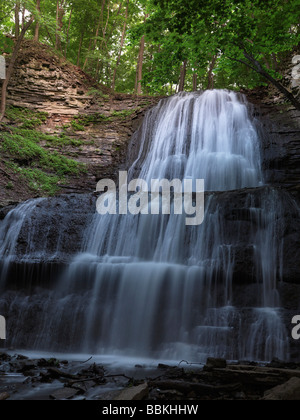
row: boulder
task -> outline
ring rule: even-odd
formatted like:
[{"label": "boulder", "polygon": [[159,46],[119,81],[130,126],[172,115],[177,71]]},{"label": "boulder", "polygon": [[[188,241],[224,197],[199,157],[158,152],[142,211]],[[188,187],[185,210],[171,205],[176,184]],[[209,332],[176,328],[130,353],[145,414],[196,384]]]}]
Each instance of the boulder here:
[{"label": "boulder", "polygon": [[133,401],[142,400],[147,397],[149,390],[147,382],[140,385],[124,389],[118,396],[113,399],[116,400],[122,400]]},{"label": "boulder", "polygon": [[296,377],[294,377],[285,383],[274,388],[273,388],[265,393],[263,400],[286,400],[284,401],[300,400],[300,378]]},{"label": "boulder", "polygon": [[51,399],[58,400],[66,400],[71,399],[79,393],[79,390],[74,388],[71,388],[65,387],[63,388],[53,392],[50,396]]}]

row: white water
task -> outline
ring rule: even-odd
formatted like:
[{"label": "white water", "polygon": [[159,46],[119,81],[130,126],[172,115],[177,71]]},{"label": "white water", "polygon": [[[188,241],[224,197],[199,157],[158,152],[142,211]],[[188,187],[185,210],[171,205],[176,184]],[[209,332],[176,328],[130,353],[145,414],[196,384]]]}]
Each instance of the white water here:
[{"label": "white water", "polygon": [[[178,360],[184,359],[193,362],[205,361],[208,356],[242,359],[268,360],[273,357],[287,359],[287,335],[280,317],[277,282],[280,277],[277,261],[281,259],[281,245],[278,241],[280,198],[270,188],[258,206],[250,191],[245,204],[249,210],[251,226],[256,226],[249,233],[249,242],[255,251],[255,263],[253,267],[253,277],[258,279],[257,296],[254,306],[241,308],[234,307],[233,274],[235,259],[235,247],[222,219],[222,204],[217,193],[208,194],[203,226],[185,227],[185,216],[175,215],[166,216],[152,215],[136,216],[96,215],[88,230],[80,255],[74,260],[57,288],[44,300],[44,314],[38,322],[37,333],[33,344],[35,348],[59,347],[93,353]],[[181,94],[164,101],[146,116],[139,140],[141,146],[138,157],[129,170],[130,177],[138,176],[144,180],[184,178],[205,179],[206,191],[226,191],[263,186],[259,140],[253,121],[249,117],[245,99],[229,91],[208,91],[202,94]],[[17,299],[25,313],[31,307],[30,299],[21,302]],[[237,224],[237,243],[240,237]]]},{"label": "white water", "polygon": [[[0,260],[2,264],[0,271],[0,289],[3,285],[7,278],[7,273],[11,262],[17,258],[17,242],[22,229],[27,221],[30,220],[31,213],[42,200],[41,198],[37,200],[30,200],[21,204],[15,209],[8,213],[8,214],[1,224],[0,233]],[[27,252],[30,245],[31,234],[34,237],[34,231],[29,228],[28,230],[29,234],[26,246]],[[24,257],[26,258],[26,253]]]},{"label": "white water", "polygon": [[132,166],[130,173],[137,166],[141,168],[139,174],[141,178],[150,182],[151,179],[170,179],[180,178],[205,179],[206,191],[212,191],[231,190],[248,187],[255,187],[262,184],[262,176],[260,160],[259,142],[255,128],[249,119],[246,103],[241,101],[235,93],[224,91],[207,91],[202,94],[180,94],[169,99],[145,120],[144,127],[140,141],[141,145],[139,156]]}]

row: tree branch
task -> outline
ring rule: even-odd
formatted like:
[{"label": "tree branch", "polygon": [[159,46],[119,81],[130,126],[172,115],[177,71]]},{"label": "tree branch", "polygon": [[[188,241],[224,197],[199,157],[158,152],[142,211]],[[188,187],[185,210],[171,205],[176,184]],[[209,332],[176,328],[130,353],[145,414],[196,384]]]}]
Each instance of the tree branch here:
[{"label": "tree branch", "polygon": [[249,68],[255,71],[256,72],[258,71],[252,66],[248,63],[242,60],[231,57],[230,56],[226,56],[227,58],[231,60],[245,65]]},{"label": "tree branch", "polygon": [[227,58],[236,62],[246,65],[246,66],[262,76],[277,88],[292,104],[296,109],[300,110],[300,103],[289,90],[286,89],[279,81],[274,78],[266,71],[258,60],[256,60],[252,54],[248,53],[243,43],[241,41],[238,46],[242,51],[244,56],[247,61],[242,60],[227,56]]}]

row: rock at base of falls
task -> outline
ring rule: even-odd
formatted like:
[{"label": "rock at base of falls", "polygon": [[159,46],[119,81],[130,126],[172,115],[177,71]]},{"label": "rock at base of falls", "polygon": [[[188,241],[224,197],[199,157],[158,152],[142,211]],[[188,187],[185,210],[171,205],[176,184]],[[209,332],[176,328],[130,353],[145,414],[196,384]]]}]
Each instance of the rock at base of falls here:
[{"label": "rock at base of falls", "polygon": [[272,389],[266,392],[264,397],[263,400],[278,400],[293,401],[300,400],[300,378],[298,377],[294,377],[287,381],[287,382]]}]

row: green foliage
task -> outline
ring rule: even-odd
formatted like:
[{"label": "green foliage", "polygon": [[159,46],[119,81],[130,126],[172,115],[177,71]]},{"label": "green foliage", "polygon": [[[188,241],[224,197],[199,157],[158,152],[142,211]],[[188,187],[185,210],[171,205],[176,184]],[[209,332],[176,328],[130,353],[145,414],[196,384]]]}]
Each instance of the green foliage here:
[{"label": "green foliage", "polygon": [[82,131],[88,126],[92,124],[110,122],[118,119],[122,121],[137,111],[134,109],[130,110],[123,110],[117,111],[115,110],[108,115],[106,115],[99,113],[75,116],[71,123],[69,127],[75,131]]},{"label": "green foliage", "polygon": [[82,142],[78,140],[69,138],[63,134],[58,137],[42,133],[36,129],[47,118],[47,114],[39,112],[30,111],[22,108],[10,107],[8,110],[7,115],[16,126],[12,126],[0,135],[1,142],[0,147],[1,154],[6,156],[9,167],[22,178],[24,179],[32,190],[40,194],[51,195],[55,194],[59,189],[59,183],[65,182],[65,177],[72,175],[78,175],[86,171],[86,166],[72,159],[70,159],[53,150],[48,150],[49,147],[58,147],[62,148],[67,145],[75,147],[81,146]]},{"label": "green foliage", "polygon": [[134,113],[135,113],[135,112],[134,108],[133,110],[127,110],[113,111],[111,115],[111,117],[116,117],[118,118],[125,119],[130,116]]},{"label": "green foliage", "polygon": [[59,175],[73,174],[77,174],[84,169],[84,166],[75,161],[67,158],[53,151],[49,152],[36,142],[36,134],[32,135],[29,130],[27,138],[19,134],[4,134],[2,137],[2,141],[0,149],[4,152],[9,153],[17,161],[32,167],[38,166],[43,168],[43,169],[52,171]]},{"label": "green foliage", "polygon": [[48,115],[46,112],[38,112],[25,108],[11,106],[11,107],[7,108],[6,112],[6,116],[11,120],[12,120],[16,123],[20,124],[24,129],[30,129],[35,128],[41,125],[46,121],[47,121]]},{"label": "green foliage", "polygon": [[47,135],[47,134],[41,137],[41,140],[44,140],[46,143],[46,147],[58,147],[63,148],[67,146],[79,147],[83,145],[83,141],[82,141],[78,139],[71,138],[62,133],[59,137]]},{"label": "green foliage", "polygon": [[59,182],[62,182],[62,178],[58,176],[45,173],[45,172],[37,168],[17,168],[17,172],[24,180],[28,182],[29,187],[34,191],[38,193],[46,194],[50,196],[55,195],[59,189]]},{"label": "green foliage", "polygon": [[12,52],[14,44],[12,40],[4,35],[5,34],[0,34],[0,55],[5,54],[9,54]]},{"label": "green foliage", "polygon": [[188,60],[189,66],[188,72],[200,74],[201,87],[206,87],[202,76],[207,77],[209,67],[213,57],[217,56],[217,62],[214,70],[215,80],[215,85],[219,87],[252,87],[260,85],[266,81],[257,72],[257,66],[254,61],[258,62],[263,70],[279,81],[281,77],[276,71],[275,62],[280,62],[280,54],[289,51],[299,44],[300,39],[299,20],[300,14],[299,1],[267,0],[263,2],[259,0],[214,0],[209,2],[202,0],[191,0],[187,2],[183,0],[149,0],[149,4],[152,8],[152,14],[146,23],[144,31],[149,42],[155,42],[160,44],[160,51],[154,57],[154,79],[149,73],[146,77],[147,83],[154,89],[166,83],[172,86],[176,77],[176,71],[183,60]]},{"label": "green foliage", "polygon": [[109,99],[109,95],[104,93],[103,92],[103,91],[98,88],[91,88],[87,91],[87,95],[92,96],[96,99],[99,98],[105,100]]},{"label": "green foliage", "polygon": [[[60,0],[61,12],[57,15],[57,0],[41,0],[41,14],[36,9],[36,0],[22,0],[19,4],[27,10],[26,15],[33,14],[36,20],[25,35],[32,38],[39,22],[39,38],[41,42],[52,46],[61,57],[81,67],[101,84],[111,89],[114,74],[116,74],[114,90],[118,92],[135,93],[136,74],[141,38],[145,38],[145,47],[143,57],[143,94],[172,94],[177,91],[182,63],[187,62],[185,90],[191,90],[197,74],[197,88],[206,89],[209,85],[209,76],[214,74],[214,87],[237,89],[241,87],[253,87],[262,85],[266,82],[257,72],[256,61],[267,74],[280,82],[281,76],[278,69],[282,57],[293,50],[300,43],[300,28],[299,23],[300,13],[299,0],[166,0],[64,0]],[[7,0],[0,3],[0,21],[1,33],[14,34],[15,27],[14,16],[15,1]],[[109,99],[108,90],[93,88],[89,92],[99,103]],[[12,39],[0,34],[0,52],[11,52],[13,44]],[[71,126],[75,132],[81,130],[85,125],[78,121],[73,121]],[[32,121],[30,126],[26,128],[35,127]]]},{"label": "green foliage", "polygon": [[84,131],[85,126],[82,124],[79,123],[81,122],[74,120],[72,120],[71,125],[74,131]]},{"label": "green foliage", "polygon": [[14,189],[14,186],[12,182],[8,182],[8,184],[4,187],[8,190],[10,190]]},{"label": "green foliage", "polygon": [[56,175],[46,173],[42,170],[37,168],[30,168],[22,167],[13,161],[8,161],[6,164],[7,167],[15,173],[35,192],[39,194],[47,195],[51,196],[56,194],[59,189],[59,182],[63,182],[63,178]]}]

